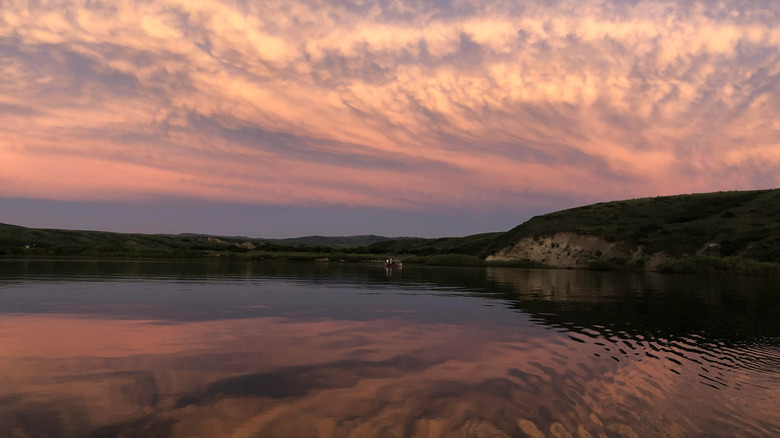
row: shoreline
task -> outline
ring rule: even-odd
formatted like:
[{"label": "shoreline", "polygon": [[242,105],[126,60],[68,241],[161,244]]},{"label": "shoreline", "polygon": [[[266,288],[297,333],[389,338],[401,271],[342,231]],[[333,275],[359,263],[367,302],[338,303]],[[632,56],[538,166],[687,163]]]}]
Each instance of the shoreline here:
[{"label": "shoreline", "polygon": [[[403,255],[393,257],[402,259],[405,265],[411,266],[460,267],[487,267],[529,269],[605,271],[610,272],[643,272],[665,274],[717,275],[780,276],[780,264],[763,262],[741,257],[723,257],[703,256],[683,257],[658,266],[655,270],[646,269],[638,265],[614,263],[595,263],[588,266],[576,267],[558,267],[530,260],[488,261],[472,256],[465,256],[458,254],[446,254],[429,256]],[[0,254],[0,260],[72,261],[181,262],[283,262],[325,264],[351,264],[382,265],[386,256],[381,254],[367,254],[363,253],[345,254],[301,252],[264,252],[262,253],[231,253],[191,254],[185,257],[174,255],[157,255],[105,254],[101,255],[23,254]]]}]

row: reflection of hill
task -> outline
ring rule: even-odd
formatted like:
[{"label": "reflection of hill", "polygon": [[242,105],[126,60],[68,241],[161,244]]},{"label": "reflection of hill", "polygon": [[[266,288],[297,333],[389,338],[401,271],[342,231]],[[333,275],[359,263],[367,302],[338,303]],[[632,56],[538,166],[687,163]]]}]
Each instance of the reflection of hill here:
[{"label": "reflection of hill", "polygon": [[[777,429],[778,320],[777,286],[769,279],[684,277],[595,272],[503,269],[405,268],[388,275],[381,266],[256,263],[151,263],[11,261],[0,263],[0,277],[7,279],[0,296],[0,367],[4,395],[0,397],[0,433],[10,429],[19,436],[99,437],[164,436],[380,437],[650,436],[772,436]],[[318,318],[299,311],[328,307]]]},{"label": "reflection of hill", "polygon": [[602,272],[549,270],[528,271],[495,268],[486,270],[487,277],[504,291],[501,298],[507,299],[512,307],[531,315],[538,322],[561,328],[586,337],[613,340],[679,342],[691,346],[706,344],[722,346],[743,346],[747,344],[780,345],[780,297],[775,280],[764,278],[730,277],[667,276],[652,274],[606,273]]},{"label": "reflection of hill", "polygon": [[777,291],[777,282],[775,278],[727,276],[675,276],[650,273],[608,272],[581,270],[533,270],[506,268],[469,269],[449,268],[405,268],[402,278],[394,278],[398,283],[411,286],[428,283],[441,288],[456,288],[486,298],[501,300],[509,306],[532,316],[540,323],[569,329],[575,331],[585,329],[597,331],[621,332],[655,338],[671,338],[694,335],[713,342],[739,343],[772,340],[780,342],[780,297]]},{"label": "reflection of hill", "polygon": [[[221,282],[280,280],[284,282],[335,285],[383,290],[401,289],[418,291],[424,294],[444,294],[451,289],[459,295],[467,294],[500,301],[513,308],[533,316],[539,323],[577,330],[585,328],[599,332],[609,330],[662,338],[695,335],[711,340],[735,343],[780,338],[780,297],[775,279],[726,276],[716,277],[682,276],[574,270],[530,270],[507,268],[446,268],[410,266],[389,276],[381,266],[360,265],[270,262],[260,263],[236,262],[110,261],[7,260],[0,262],[0,284],[37,281],[92,281],[157,280],[198,283],[213,280]],[[236,291],[210,304],[217,319],[225,316],[218,312],[255,304],[256,295],[241,295]],[[190,301],[200,298],[180,293],[166,310],[168,318],[176,319],[176,312],[186,312]],[[112,298],[122,302],[125,294],[118,293]],[[34,297],[27,291],[26,303],[33,303]],[[210,319],[208,315],[201,312],[197,319]],[[133,299],[144,297],[137,290]],[[167,303],[156,302],[157,307]],[[9,300],[12,291],[6,293]]]}]

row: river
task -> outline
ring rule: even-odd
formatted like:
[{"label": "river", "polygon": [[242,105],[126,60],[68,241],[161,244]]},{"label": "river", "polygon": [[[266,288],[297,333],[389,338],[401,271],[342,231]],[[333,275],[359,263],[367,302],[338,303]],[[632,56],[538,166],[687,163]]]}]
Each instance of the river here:
[{"label": "river", "polygon": [[390,271],[379,265],[208,262],[0,260],[0,437],[543,437],[780,437],[780,281],[776,278],[677,276],[640,273],[494,268],[444,268],[408,266]]}]

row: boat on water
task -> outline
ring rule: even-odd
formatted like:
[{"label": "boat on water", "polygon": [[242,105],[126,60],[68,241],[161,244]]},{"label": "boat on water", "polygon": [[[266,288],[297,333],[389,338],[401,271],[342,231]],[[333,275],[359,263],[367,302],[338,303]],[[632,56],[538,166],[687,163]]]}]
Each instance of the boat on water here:
[{"label": "boat on water", "polygon": [[390,268],[401,267],[402,265],[402,261],[398,259],[395,259],[389,258],[385,260],[385,266],[386,268]]}]

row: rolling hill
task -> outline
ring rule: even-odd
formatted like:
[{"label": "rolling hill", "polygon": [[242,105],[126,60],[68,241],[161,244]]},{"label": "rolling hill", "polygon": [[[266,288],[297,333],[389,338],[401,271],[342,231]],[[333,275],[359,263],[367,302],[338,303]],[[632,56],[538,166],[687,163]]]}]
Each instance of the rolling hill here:
[{"label": "rolling hill", "polygon": [[28,228],[14,225],[0,224],[0,257],[121,257],[184,258],[225,256],[267,259],[363,261],[380,259],[386,256],[402,257],[406,262],[453,265],[480,265],[541,266],[567,268],[662,270],[672,272],[706,272],[721,271],[755,273],[780,273],[780,189],[679,195],[606,202],[564,210],[535,217],[506,232],[485,233],[462,237],[426,238],[392,238],[372,235],[335,237],[313,236],[285,239],[264,239],[193,234],[158,235]]},{"label": "rolling hill", "polygon": [[647,198],[600,203],[556,212],[536,217],[495,238],[479,255],[489,261],[527,259],[538,261],[556,267],[593,267],[615,265],[643,267],[655,270],[686,260],[690,263],[710,263],[718,265],[727,258],[732,263],[738,259],[769,263],[780,263],[780,189],[770,190],[721,192]]}]

